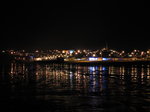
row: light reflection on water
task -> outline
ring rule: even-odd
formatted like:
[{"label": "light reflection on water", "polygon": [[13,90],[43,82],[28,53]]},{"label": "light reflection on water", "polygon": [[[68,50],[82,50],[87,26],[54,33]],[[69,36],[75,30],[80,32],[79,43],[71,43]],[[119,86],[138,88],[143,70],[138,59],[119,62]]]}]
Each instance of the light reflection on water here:
[{"label": "light reflection on water", "polygon": [[[92,108],[92,111],[97,110],[97,111],[101,110],[107,110],[107,112],[110,107],[112,111],[116,111],[116,109],[121,108],[122,111],[138,111],[143,110],[146,112],[150,109],[149,105],[150,101],[150,65],[143,65],[139,66],[135,65],[129,66],[82,66],[78,65],[58,64],[30,64],[30,65],[15,63],[11,63],[10,66],[1,66],[0,84],[1,89],[3,92],[2,96],[7,96],[8,100],[9,98],[18,99],[17,95],[23,96],[21,97],[30,100],[34,98],[34,100],[50,101],[51,99],[56,105],[56,102],[54,101],[61,102],[61,104],[57,104],[59,108],[62,104],[65,107],[74,107],[74,109],[81,111],[85,110],[85,107],[82,105],[89,105],[93,107],[86,107],[89,112]],[[113,104],[115,106],[108,107]],[[60,101],[63,100],[63,103]],[[120,108],[117,105],[121,106]],[[107,104],[105,107],[105,103]]]}]

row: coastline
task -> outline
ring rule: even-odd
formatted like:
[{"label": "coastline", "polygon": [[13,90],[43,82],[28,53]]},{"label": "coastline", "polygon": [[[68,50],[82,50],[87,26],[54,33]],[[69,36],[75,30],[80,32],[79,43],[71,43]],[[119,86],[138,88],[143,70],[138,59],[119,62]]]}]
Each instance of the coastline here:
[{"label": "coastline", "polygon": [[146,60],[148,61],[64,61],[53,60],[49,61],[34,61],[30,63],[48,63],[46,64],[51,63],[62,64],[66,64],[81,65],[139,65],[146,64],[150,64],[150,61]]}]

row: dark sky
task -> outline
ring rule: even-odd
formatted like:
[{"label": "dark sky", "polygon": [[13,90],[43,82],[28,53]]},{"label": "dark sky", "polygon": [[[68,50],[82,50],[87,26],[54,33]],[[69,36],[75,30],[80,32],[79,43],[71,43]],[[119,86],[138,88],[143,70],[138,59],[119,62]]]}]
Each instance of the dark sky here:
[{"label": "dark sky", "polygon": [[29,2],[22,0],[20,2],[8,1],[1,3],[1,27],[0,48],[3,49],[72,49],[81,48],[96,49],[101,48],[105,46],[105,40],[111,48],[128,50],[129,49],[145,49],[150,48],[149,40],[150,34],[149,25],[150,27],[150,19],[149,14],[150,12],[148,4],[141,1],[139,2],[117,2],[112,1],[112,2],[107,1],[105,2],[96,1],[76,2],[78,1],[64,2],[65,1],[59,2],[60,1],[52,2],[45,2],[41,0],[40,2]]}]

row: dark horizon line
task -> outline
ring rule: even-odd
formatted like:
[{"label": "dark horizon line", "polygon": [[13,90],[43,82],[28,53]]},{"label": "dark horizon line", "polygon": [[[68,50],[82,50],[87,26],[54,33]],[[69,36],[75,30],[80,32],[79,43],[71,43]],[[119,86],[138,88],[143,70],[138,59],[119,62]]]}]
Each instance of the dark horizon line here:
[{"label": "dark horizon line", "polygon": [[45,48],[47,49],[43,48],[34,48],[30,49],[28,48],[24,49],[20,48],[6,48],[4,49],[0,48],[0,51],[14,50],[15,51],[24,51],[22,50],[29,51],[36,51],[37,50],[41,51],[44,50],[42,51],[49,50],[100,50],[104,48],[118,51],[130,51],[137,50],[141,51],[150,50],[150,48],[145,49],[147,48],[143,49],[138,49],[132,48],[127,50],[123,49],[116,49],[106,46],[107,47],[95,48],[56,48],[58,49],[54,48]]}]

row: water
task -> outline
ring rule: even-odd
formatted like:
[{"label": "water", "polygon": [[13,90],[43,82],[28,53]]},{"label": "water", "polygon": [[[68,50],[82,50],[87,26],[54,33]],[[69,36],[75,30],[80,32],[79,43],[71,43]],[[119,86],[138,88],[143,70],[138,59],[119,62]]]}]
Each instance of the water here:
[{"label": "water", "polygon": [[102,112],[150,112],[150,65],[133,65],[125,66],[121,65],[115,66],[100,66],[102,65],[90,66],[73,65],[65,64],[31,64],[15,63],[11,63],[6,65],[0,63],[0,100],[1,110],[10,111],[10,112],[15,111],[24,111],[47,112],[56,112],[63,111],[68,112],[72,111],[79,112],[93,112],[91,111]]}]

